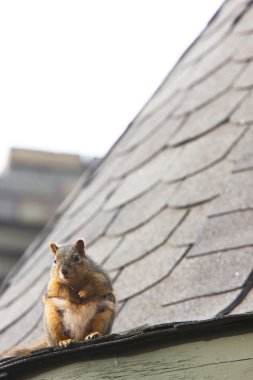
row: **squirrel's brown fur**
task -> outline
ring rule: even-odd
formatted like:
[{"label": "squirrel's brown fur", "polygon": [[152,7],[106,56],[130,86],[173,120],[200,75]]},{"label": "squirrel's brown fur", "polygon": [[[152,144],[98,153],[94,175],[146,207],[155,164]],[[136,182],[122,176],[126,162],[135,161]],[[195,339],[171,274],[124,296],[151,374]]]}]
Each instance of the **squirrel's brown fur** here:
[{"label": "squirrel's brown fur", "polygon": [[71,341],[78,340],[86,340],[106,334],[110,332],[115,312],[115,298],[110,280],[106,273],[86,255],[85,248],[83,240],[78,240],[75,244],[59,246],[51,242],[50,246],[55,258],[54,263],[51,269],[51,274],[47,291],[43,298],[44,304],[44,326],[46,337],[45,341],[29,349],[16,349],[9,351],[9,355],[22,355],[30,353],[33,350],[42,348],[48,346],[58,345],[67,346]]}]

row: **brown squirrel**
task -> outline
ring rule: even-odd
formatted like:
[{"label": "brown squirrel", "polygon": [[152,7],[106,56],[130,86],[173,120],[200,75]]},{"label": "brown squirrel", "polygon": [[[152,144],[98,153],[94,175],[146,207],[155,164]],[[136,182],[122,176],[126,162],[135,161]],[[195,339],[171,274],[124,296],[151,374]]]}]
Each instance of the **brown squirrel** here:
[{"label": "brown squirrel", "polygon": [[46,340],[36,346],[26,349],[18,349],[11,351],[12,355],[22,355],[30,353],[32,350],[55,345],[66,346],[72,341],[87,340],[107,334],[111,331],[112,323],[114,318],[116,301],[113,291],[111,282],[107,274],[95,263],[86,255],[84,241],[80,238],[75,244],[58,246],[54,243],[49,244],[54,255],[54,264],[52,265],[50,278],[47,291],[43,298],[44,306],[44,327],[46,335]]}]

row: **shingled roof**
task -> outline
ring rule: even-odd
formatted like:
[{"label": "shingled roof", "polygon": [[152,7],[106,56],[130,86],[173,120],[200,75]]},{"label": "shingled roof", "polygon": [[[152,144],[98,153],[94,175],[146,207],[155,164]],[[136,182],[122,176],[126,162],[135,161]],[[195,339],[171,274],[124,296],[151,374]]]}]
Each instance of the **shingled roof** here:
[{"label": "shingled roof", "polygon": [[208,26],[183,56],[164,82],[99,165],[86,181],[80,180],[75,190],[60,208],[43,232],[26,252],[5,283],[0,300],[0,349],[5,350],[10,346],[34,342],[42,333],[42,306],[41,297],[45,289],[53,257],[48,249],[48,240],[63,243],[81,236],[86,239],[90,256],[105,267],[111,274],[119,303],[119,310],[114,326],[115,332],[133,328],[139,325],[194,319],[198,320],[231,313],[252,311],[253,299],[253,234],[252,230],[253,220],[253,128],[253,1],[237,0],[228,0],[210,22]]}]

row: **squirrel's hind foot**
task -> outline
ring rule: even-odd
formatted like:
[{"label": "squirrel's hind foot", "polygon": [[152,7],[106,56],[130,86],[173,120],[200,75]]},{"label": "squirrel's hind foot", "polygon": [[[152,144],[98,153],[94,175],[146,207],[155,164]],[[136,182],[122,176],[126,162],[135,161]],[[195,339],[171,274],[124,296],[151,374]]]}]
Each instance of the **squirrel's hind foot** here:
[{"label": "squirrel's hind foot", "polygon": [[90,340],[96,338],[101,337],[101,333],[97,332],[95,332],[88,334],[85,338],[85,340]]},{"label": "squirrel's hind foot", "polygon": [[59,341],[59,346],[63,347],[67,347],[72,341],[72,339],[65,339],[67,340],[63,340]]}]

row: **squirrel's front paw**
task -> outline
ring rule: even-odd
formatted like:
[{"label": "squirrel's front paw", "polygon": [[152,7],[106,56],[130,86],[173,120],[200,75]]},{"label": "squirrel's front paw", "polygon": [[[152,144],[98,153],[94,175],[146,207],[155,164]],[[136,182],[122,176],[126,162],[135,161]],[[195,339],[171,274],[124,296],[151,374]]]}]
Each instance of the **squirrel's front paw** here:
[{"label": "squirrel's front paw", "polygon": [[87,292],[83,290],[81,290],[81,292],[80,290],[78,294],[80,298],[86,298],[87,296]]},{"label": "squirrel's front paw", "polygon": [[72,339],[65,339],[67,340],[63,340],[59,341],[59,346],[63,347],[67,347],[72,341]]},{"label": "squirrel's front paw", "polygon": [[85,337],[85,340],[88,340],[100,337],[101,335],[101,333],[97,332],[93,332],[95,333],[91,333]]}]

